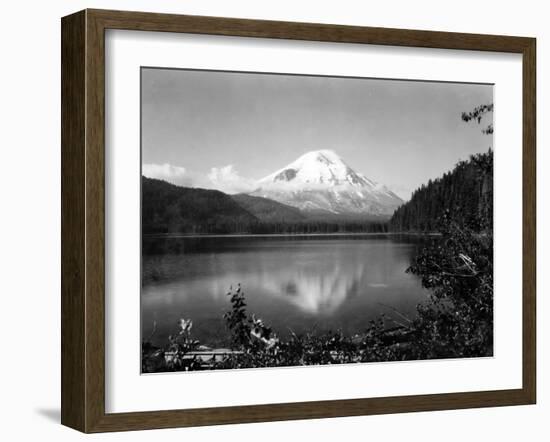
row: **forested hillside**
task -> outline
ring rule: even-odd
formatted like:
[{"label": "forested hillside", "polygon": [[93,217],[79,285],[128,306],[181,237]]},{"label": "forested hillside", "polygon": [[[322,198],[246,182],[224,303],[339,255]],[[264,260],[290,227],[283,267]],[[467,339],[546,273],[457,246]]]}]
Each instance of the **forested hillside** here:
[{"label": "forested hillside", "polygon": [[142,230],[143,234],[156,233],[229,233],[248,231],[250,225],[256,224],[260,221],[244,209],[228,195],[216,190],[210,190],[180,187],[160,180],[142,177]]},{"label": "forested hillside", "polygon": [[411,231],[432,232],[437,230],[441,218],[444,214],[450,219],[463,226],[467,226],[476,231],[492,229],[493,209],[493,153],[490,148],[488,152],[471,156],[468,160],[459,162],[452,171],[445,173],[442,177],[429,182],[415,191],[410,200],[395,211],[389,223],[390,231]]},{"label": "forested hillside", "polygon": [[302,221],[306,219],[305,215],[302,214],[299,209],[262,197],[252,196],[245,194],[238,194],[231,196],[239,205],[257,218],[263,222],[272,222],[277,223],[286,222],[290,222],[294,223]]}]

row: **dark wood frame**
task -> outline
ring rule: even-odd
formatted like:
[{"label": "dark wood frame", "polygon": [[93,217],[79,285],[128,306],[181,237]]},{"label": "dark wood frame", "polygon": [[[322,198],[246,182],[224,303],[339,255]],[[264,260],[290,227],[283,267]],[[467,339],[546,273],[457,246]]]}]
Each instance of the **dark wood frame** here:
[{"label": "dark wood frame", "polygon": [[[535,290],[536,277],[536,40],[532,38],[302,23],[99,10],[86,10],[62,18],[62,340],[62,423],[84,432],[97,432],[284,420],[528,404],[536,402],[536,322]],[[518,53],[523,55],[523,386],[519,389],[292,403],[110,414],[105,413],[105,310],[104,291],[105,207],[104,142],[105,134],[104,33],[106,29],[119,29],[288,39],[302,40]]]}]

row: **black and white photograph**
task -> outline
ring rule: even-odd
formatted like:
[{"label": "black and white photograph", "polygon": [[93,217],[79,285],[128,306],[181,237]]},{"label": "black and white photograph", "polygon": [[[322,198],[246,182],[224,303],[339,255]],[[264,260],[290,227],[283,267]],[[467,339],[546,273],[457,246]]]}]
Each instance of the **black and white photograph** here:
[{"label": "black and white photograph", "polygon": [[153,373],[472,358],[493,357],[493,84],[161,68],[141,67],[141,373]]}]

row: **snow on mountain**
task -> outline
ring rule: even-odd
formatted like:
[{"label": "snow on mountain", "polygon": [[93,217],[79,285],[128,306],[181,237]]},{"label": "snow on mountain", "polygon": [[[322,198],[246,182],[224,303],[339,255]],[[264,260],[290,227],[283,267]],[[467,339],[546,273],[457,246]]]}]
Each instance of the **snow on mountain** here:
[{"label": "snow on mountain", "polygon": [[371,180],[350,168],[333,150],[320,150],[306,153],[290,164],[258,181],[256,190],[249,194],[268,198],[295,207],[307,212],[329,213],[339,215],[382,215],[389,216],[403,201],[386,187]]}]

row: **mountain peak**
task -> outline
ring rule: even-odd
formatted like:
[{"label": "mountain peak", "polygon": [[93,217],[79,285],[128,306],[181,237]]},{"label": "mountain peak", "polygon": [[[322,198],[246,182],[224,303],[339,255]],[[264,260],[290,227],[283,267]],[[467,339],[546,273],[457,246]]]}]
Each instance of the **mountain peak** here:
[{"label": "mountain peak", "polygon": [[258,189],[252,194],[265,197],[308,211],[322,211],[340,214],[347,213],[391,214],[403,201],[384,186],[372,181],[346,164],[340,156],[332,150],[324,149],[307,152],[293,162],[258,181]]},{"label": "mountain peak", "polygon": [[364,176],[356,172],[343,161],[341,157],[332,150],[324,149],[305,153],[296,160],[285,167],[262,179],[257,184],[261,187],[266,187],[295,185],[303,188],[304,186],[309,188],[313,187],[356,186],[361,186],[376,187],[375,183]]},{"label": "mountain peak", "polygon": [[295,161],[297,162],[301,160],[304,161],[318,161],[322,162],[325,161],[337,163],[338,162],[342,162],[342,160],[333,150],[327,149],[320,150],[316,150],[308,152],[304,154]]}]

